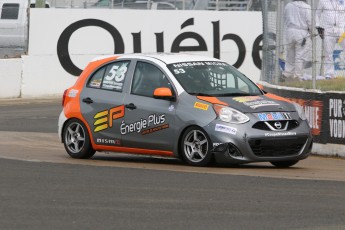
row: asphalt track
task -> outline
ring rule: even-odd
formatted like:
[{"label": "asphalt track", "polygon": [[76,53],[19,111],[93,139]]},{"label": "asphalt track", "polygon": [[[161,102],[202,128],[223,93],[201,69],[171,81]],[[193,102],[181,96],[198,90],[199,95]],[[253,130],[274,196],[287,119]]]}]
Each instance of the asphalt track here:
[{"label": "asphalt track", "polygon": [[58,139],[56,131],[57,119],[61,110],[60,99],[9,100],[0,100],[0,229],[345,229],[345,160],[313,156],[288,169],[278,169],[267,163],[251,164],[241,166],[221,165],[205,168],[190,167],[175,159],[108,153],[97,153],[91,160],[78,160],[69,158]]}]

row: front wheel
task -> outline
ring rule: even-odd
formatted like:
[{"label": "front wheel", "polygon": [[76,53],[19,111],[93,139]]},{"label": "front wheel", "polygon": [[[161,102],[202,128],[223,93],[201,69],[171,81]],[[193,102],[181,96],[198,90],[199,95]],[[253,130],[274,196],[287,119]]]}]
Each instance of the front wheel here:
[{"label": "front wheel", "polygon": [[189,164],[195,166],[206,166],[210,164],[213,160],[213,156],[210,152],[211,146],[211,142],[206,132],[197,126],[193,126],[188,128],[183,134],[180,145],[180,151],[185,161]]},{"label": "front wheel", "polygon": [[298,160],[293,160],[289,161],[281,161],[269,162],[273,165],[279,168],[286,168],[294,165],[298,163],[300,161]]},{"label": "front wheel", "polygon": [[95,153],[91,145],[91,143],[89,135],[85,126],[80,120],[75,119],[71,119],[66,124],[62,135],[64,146],[67,152],[72,158],[83,159],[87,159],[92,157]]}]

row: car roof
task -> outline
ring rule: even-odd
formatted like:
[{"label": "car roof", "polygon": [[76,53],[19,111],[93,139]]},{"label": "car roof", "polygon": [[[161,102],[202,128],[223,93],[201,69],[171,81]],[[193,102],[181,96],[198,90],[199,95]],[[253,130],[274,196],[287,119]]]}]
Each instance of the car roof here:
[{"label": "car roof", "polygon": [[[221,60],[210,57],[199,55],[184,53],[134,53],[132,54],[125,54],[115,55],[113,56],[118,58],[116,59],[156,59],[161,61],[165,63],[165,64],[169,64],[181,62],[202,61],[219,61]],[[96,58],[96,60],[102,59],[105,57],[98,57],[100,58]]]}]

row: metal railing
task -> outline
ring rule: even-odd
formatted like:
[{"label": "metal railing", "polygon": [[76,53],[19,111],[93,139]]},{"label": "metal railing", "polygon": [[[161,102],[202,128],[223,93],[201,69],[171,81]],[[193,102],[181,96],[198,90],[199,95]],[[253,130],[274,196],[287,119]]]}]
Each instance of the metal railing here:
[{"label": "metal railing", "polygon": [[[236,11],[243,11],[247,9],[248,0],[34,0],[36,1],[24,0],[28,2],[23,2],[20,9],[22,13],[22,17],[17,19],[15,24],[11,23],[16,26],[9,28],[3,24],[7,22],[0,21],[0,58],[6,58],[19,57],[23,54],[27,53],[28,33],[28,28],[29,12],[28,7],[38,7],[63,8],[83,8],[90,9],[99,8],[122,9],[160,10],[203,10]],[[13,30],[13,34],[12,38],[9,38],[9,30]],[[15,44],[12,43],[18,40]]]},{"label": "metal railing", "polygon": [[243,11],[247,10],[248,0],[209,0],[207,10],[226,11]]},{"label": "metal railing", "polygon": [[240,11],[247,10],[247,5],[250,0],[50,0],[50,6],[58,8],[100,8],[123,9],[131,9],[168,10],[208,10],[231,11]]}]

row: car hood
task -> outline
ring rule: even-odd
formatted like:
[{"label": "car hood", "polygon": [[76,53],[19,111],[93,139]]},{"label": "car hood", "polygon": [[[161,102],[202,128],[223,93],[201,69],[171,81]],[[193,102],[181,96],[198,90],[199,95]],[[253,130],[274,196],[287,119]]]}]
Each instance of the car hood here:
[{"label": "car hood", "polygon": [[246,96],[224,97],[206,97],[198,96],[198,99],[202,100],[207,101],[214,104],[220,104],[228,106],[238,110],[244,113],[250,113],[269,112],[273,111],[280,112],[287,112],[296,111],[295,107],[291,102],[284,98],[271,94],[264,94],[266,95],[250,96]]}]

